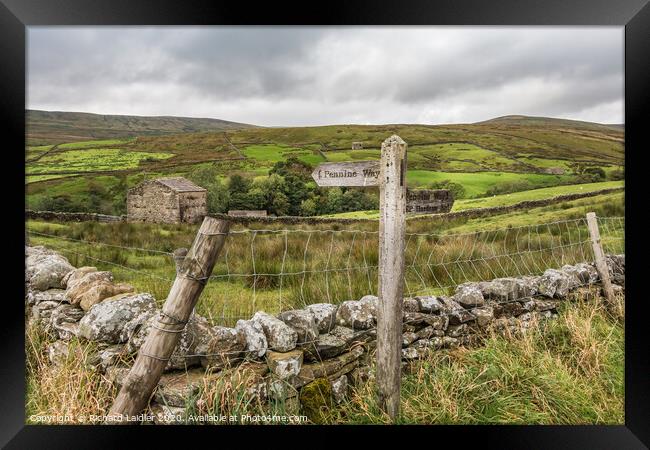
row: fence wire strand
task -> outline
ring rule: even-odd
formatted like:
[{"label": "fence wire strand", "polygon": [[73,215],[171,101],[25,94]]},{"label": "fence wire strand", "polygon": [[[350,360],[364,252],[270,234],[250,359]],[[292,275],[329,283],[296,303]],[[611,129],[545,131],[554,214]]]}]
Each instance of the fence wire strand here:
[{"label": "fence wire strand", "polygon": [[[235,319],[246,318],[260,308],[274,313],[315,303],[338,303],[377,293],[378,259],[378,231],[346,229],[264,229],[231,230],[221,253],[211,274],[205,274],[206,287],[198,309],[213,322],[230,323]],[[449,295],[461,283],[487,281],[498,278],[542,275],[547,269],[594,260],[590,237],[585,217],[551,222],[457,233],[436,233],[416,232],[406,233],[405,256],[404,297],[426,294]],[[171,285],[176,272],[172,253],[117,243],[100,242],[28,230],[29,239],[55,248],[64,254],[85,258],[129,272],[170,283],[160,287],[161,291]],[[602,245],[606,254],[624,253],[624,217],[598,217]],[[122,250],[121,259],[115,260],[105,249]],[[142,262],[137,256],[142,253],[149,254]],[[148,260],[156,273],[146,269]]]}]

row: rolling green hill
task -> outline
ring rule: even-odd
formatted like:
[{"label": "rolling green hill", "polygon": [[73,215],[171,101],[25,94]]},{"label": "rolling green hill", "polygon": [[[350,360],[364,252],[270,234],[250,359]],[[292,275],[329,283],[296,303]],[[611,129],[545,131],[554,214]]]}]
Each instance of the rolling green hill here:
[{"label": "rolling green hill", "polygon": [[[36,209],[43,198],[65,196],[79,202],[87,200],[89,185],[105,193],[106,202],[93,203],[104,213],[115,212],[108,202],[109,194],[120,183],[132,186],[146,177],[186,175],[198,167],[209,168],[213,176],[223,180],[234,174],[257,179],[266,177],[274,164],[295,158],[312,167],[320,163],[379,159],[381,141],[395,133],[409,144],[407,182],[411,188],[435,187],[447,181],[461,185],[466,199],[563,185],[620,180],[623,176],[624,148],[624,131],[622,127],[561,119],[519,116],[507,116],[473,124],[435,125],[402,124],[386,125],[336,125],[309,127],[265,128],[212,119],[156,118],[28,111],[28,136],[32,143],[41,135],[51,139],[48,146],[41,142],[26,149],[28,206]],[[351,149],[352,142],[362,142],[363,149]],[[599,178],[593,179],[594,171],[599,173]]]},{"label": "rolling green hill", "polygon": [[138,136],[171,133],[210,131],[222,131],[240,128],[253,127],[250,125],[216,119],[175,117],[164,116],[156,117],[113,115],[105,115],[76,112],[63,112],[32,110],[26,110],[27,140],[29,145],[55,144],[65,142],[84,141],[94,139],[104,139],[125,138]]}]

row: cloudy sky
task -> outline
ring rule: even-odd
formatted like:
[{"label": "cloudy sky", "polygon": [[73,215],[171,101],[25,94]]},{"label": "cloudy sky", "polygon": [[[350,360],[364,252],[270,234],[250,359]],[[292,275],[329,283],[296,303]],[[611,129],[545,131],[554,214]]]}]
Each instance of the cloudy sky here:
[{"label": "cloudy sky", "polygon": [[364,124],[397,123],[468,123],[510,114],[559,117],[606,123],[623,123],[623,27],[197,27],[28,27],[28,109],[135,115],[166,115],[216,118],[267,126],[292,126],[351,123]]}]

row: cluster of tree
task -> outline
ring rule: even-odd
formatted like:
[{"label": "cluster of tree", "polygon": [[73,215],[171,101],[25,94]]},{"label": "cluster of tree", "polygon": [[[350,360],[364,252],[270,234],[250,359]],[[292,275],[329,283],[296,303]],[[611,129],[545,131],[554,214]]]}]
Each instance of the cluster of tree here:
[{"label": "cluster of tree", "polygon": [[621,169],[615,169],[609,172],[609,177],[603,168],[594,166],[590,166],[583,163],[574,163],[569,165],[574,172],[579,183],[598,182],[604,181],[608,179],[613,180],[624,180],[624,171]]},{"label": "cluster of tree", "polygon": [[236,173],[224,180],[215,166],[203,166],[195,168],[186,177],[208,190],[208,213],[223,213],[229,210],[265,210],[270,214],[281,216],[309,216],[378,208],[378,197],[376,192],[361,190],[357,188],[319,188],[311,177],[312,168],[307,164],[295,158],[290,158],[284,161],[277,162],[269,172],[269,177],[246,178]]}]

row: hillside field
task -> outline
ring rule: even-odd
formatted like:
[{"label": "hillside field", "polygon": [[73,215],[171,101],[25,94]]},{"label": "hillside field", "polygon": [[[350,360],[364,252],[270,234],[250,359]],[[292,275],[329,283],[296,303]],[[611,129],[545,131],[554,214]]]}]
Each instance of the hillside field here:
[{"label": "hillside field", "polygon": [[[95,117],[78,117],[71,113],[57,113],[51,117],[43,112],[29,112],[28,117],[28,142],[34,143],[26,148],[26,197],[28,209],[42,209],[43,205],[57,205],[57,198],[95,212],[114,214],[120,212],[111,193],[122,192],[147,178],[162,176],[185,176],[200,167],[210,168],[217,178],[224,180],[234,174],[249,178],[265,178],[275,164],[295,158],[313,168],[321,162],[338,162],[379,159],[381,141],[393,134],[399,135],[409,144],[407,182],[410,188],[435,188],[448,182],[462,186],[463,193],[458,205],[493,206],[502,200],[525,199],[528,192],[536,196],[554,193],[543,189],[557,187],[562,193],[581,192],[589,182],[613,182],[623,179],[624,133],[622,127],[565,120],[511,116],[474,124],[450,125],[387,125],[375,126],[345,125],[287,128],[266,128],[232,124],[218,130],[205,130],[206,122],[202,119],[186,119],[146,122],[151,126],[146,132],[136,126],[145,123],[114,115],[108,122],[118,128],[127,123],[132,133],[106,136],[95,140],[71,138],[56,134],[60,121],[73,129],[85,130],[95,124]],[[43,130],[59,138],[50,140],[46,145],[36,142],[33,134]],[[87,202],[91,184],[97,196],[92,205]],[[362,141],[363,150],[351,150],[351,142]],[[509,198],[494,194],[520,194]],[[224,121],[209,124],[222,126]]]}]

